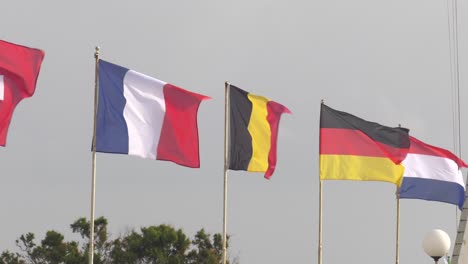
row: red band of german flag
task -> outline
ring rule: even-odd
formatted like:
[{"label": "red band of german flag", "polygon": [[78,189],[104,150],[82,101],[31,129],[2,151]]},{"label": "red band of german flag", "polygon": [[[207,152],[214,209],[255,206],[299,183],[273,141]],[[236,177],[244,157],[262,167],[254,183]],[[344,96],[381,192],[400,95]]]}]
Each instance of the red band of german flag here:
[{"label": "red band of german flag", "polygon": [[390,182],[400,185],[402,180],[404,169],[402,165],[399,165],[408,152],[410,144],[408,133],[408,129],[398,127],[394,128],[383,126],[377,123],[367,121],[345,112],[337,111],[323,104],[321,106],[320,129],[320,178],[323,180],[357,180],[380,181]]},{"label": "red band of german flag", "polygon": [[229,90],[230,123],[229,138],[229,169],[236,170],[242,170],[254,172],[265,172],[265,178],[270,178],[274,171],[276,164],[277,138],[280,119],[282,114],[291,112],[285,106],[261,96],[254,95],[234,86],[230,85]]}]

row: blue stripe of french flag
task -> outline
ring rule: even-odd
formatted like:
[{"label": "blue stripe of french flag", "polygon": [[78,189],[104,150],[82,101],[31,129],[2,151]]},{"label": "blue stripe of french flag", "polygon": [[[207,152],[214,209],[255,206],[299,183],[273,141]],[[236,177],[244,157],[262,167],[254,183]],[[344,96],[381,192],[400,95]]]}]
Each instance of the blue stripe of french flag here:
[{"label": "blue stripe of french flag", "polygon": [[411,145],[408,155],[402,163],[405,168],[405,171],[402,184],[400,188],[400,198],[421,199],[426,200],[443,202],[457,205],[461,209],[463,206],[465,198],[465,186],[460,167],[468,167],[466,163],[448,150],[429,145],[413,137],[410,137]]},{"label": "blue stripe of french flag", "polygon": [[197,120],[197,114],[200,103],[209,97],[191,92],[151,77],[100,59],[99,64],[99,90],[96,135],[96,151],[100,152],[125,154],[138,156],[144,158],[172,161],[183,166],[198,168],[200,164],[199,157],[199,146]]}]

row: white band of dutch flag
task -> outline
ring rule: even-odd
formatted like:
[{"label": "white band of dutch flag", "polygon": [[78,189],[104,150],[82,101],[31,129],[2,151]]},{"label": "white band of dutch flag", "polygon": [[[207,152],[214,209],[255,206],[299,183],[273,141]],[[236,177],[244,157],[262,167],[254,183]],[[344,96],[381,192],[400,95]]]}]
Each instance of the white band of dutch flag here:
[{"label": "white band of dutch flag", "polygon": [[0,101],[3,100],[4,100],[4,76],[2,75],[0,75]]},{"label": "white band of dutch flag", "polygon": [[460,167],[468,167],[464,162],[449,151],[444,149],[429,145],[410,136],[411,146],[408,154],[402,163],[405,168],[405,172],[402,184],[400,190],[400,198],[420,199],[434,201],[444,202],[458,205],[461,210],[465,199],[465,186]]}]

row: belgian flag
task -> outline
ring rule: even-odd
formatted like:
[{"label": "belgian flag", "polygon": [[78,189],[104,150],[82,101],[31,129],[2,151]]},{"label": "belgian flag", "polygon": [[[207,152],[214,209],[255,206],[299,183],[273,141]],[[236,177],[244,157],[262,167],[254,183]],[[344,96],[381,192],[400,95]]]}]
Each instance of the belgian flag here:
[{"label": "belgian flag", "polygon": [[233,85],[229,85],[229,146],[228,159],[229,169],[234,170],[243,170],[253,172],[265,172],[265,178],[269,179],[275,170],[276,162],[278,128],[282,113],[290,113],[290,111],[284,106],[267,98],[249,93]]},{"label": "belgian flag", "polygon": [[377,123],[367,121],[348,113],[335,110],[322,103],[321,107],[320,122],[320,180],[348,180],[371,181],[381,181],[393,183],[400,187],[403,178],[404,168],[400,163],[404,160],[409,150],[410,144],[408,129],[399,127],[394,128],[381,125]]}]

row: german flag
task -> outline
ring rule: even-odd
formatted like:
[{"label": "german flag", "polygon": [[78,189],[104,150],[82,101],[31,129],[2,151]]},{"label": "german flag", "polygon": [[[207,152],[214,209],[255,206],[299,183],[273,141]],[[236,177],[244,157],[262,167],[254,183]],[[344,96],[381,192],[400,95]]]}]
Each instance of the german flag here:
[{"label": "german flag", "polygon": [[408,129],[399,127],[394,128],[383,126],[377,123],[367,121],[348,113],[335,110],[323,104],[321,105],[320,126],[320,180],[348,180],[371,181],[381,181],[393,183],[400,187],[403,178],[404,168],[400,163],[404,160],[409,150],[410,144]]},{"label": "german flag", "polygon": [[229,141],[229,169],[234,170],[243,170],[253,172],[265,172],[265,178],[269,179],[275,170],[276,162],[277,142],[278,130],[280,118],[283,113],[291,113],[286,107],[267,98],[249,93],[230,84],[229,89],[229,108],[230,118]]}]

